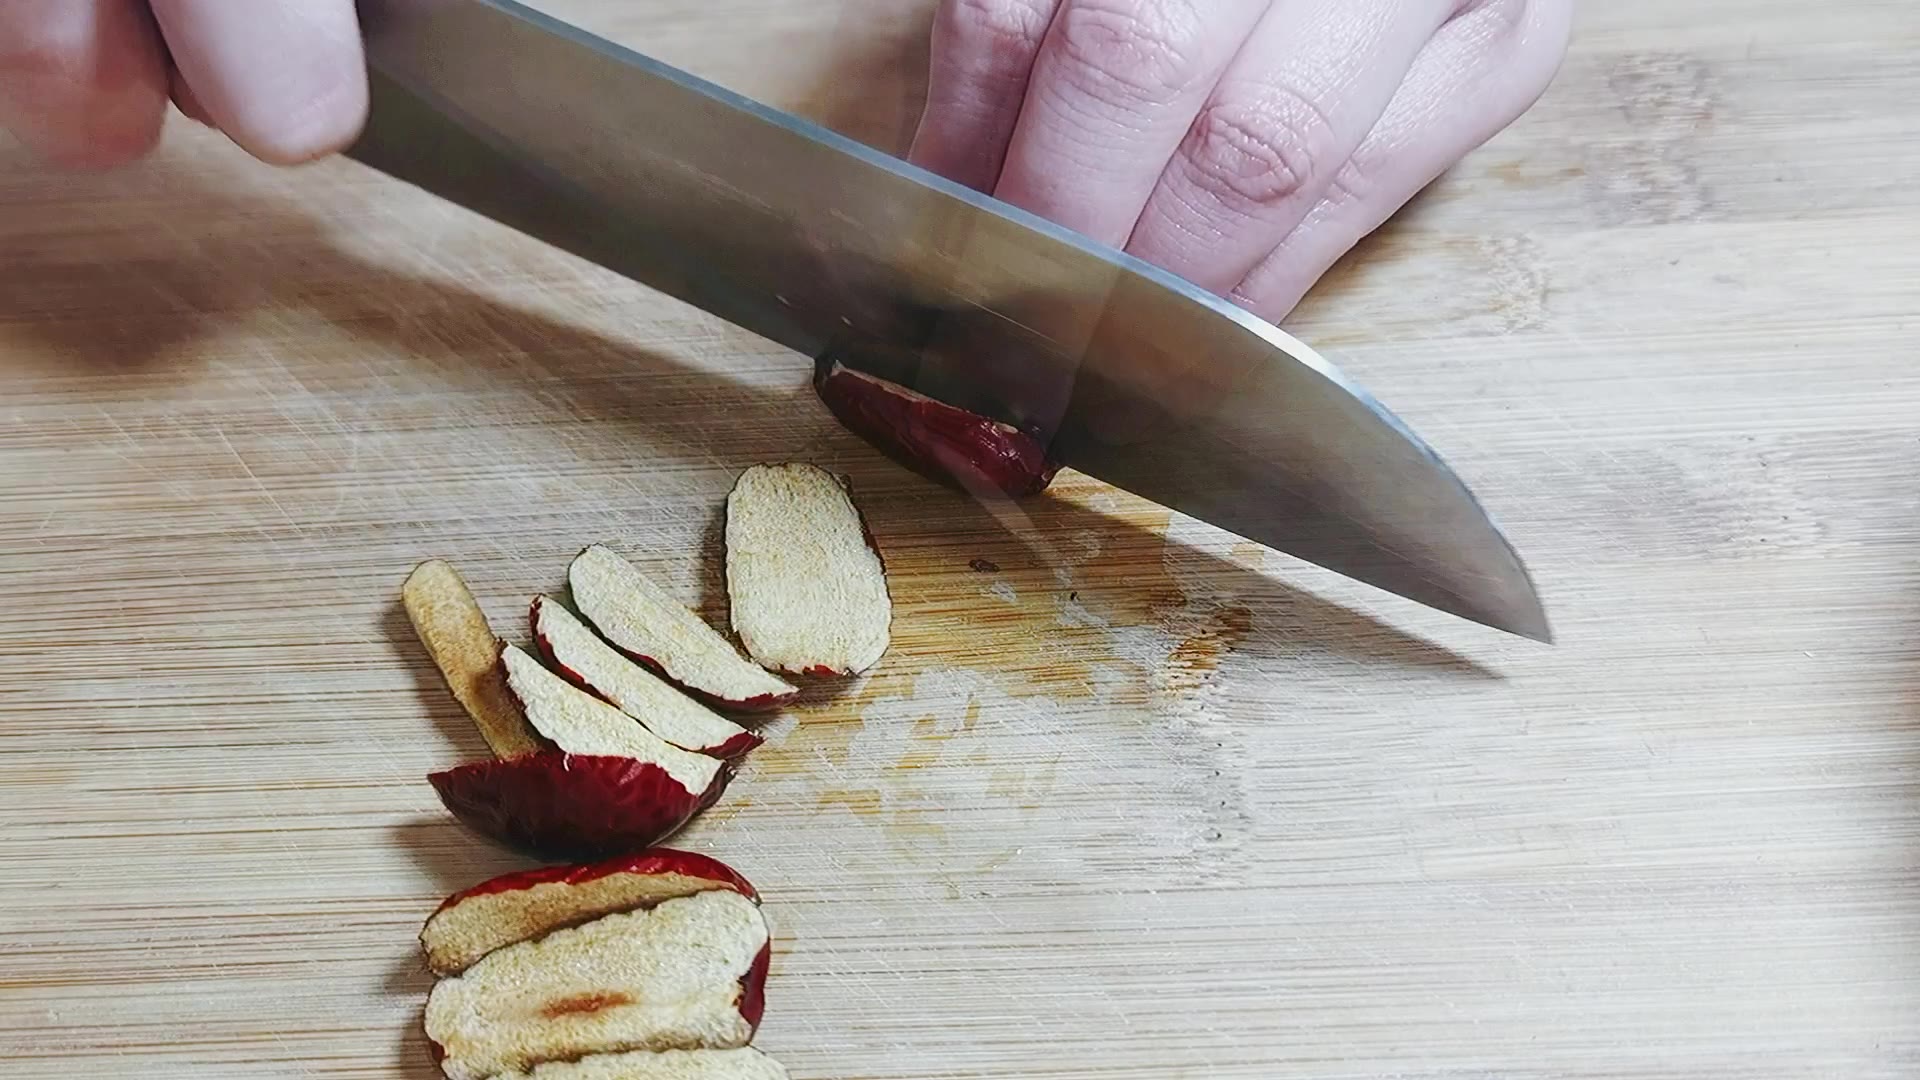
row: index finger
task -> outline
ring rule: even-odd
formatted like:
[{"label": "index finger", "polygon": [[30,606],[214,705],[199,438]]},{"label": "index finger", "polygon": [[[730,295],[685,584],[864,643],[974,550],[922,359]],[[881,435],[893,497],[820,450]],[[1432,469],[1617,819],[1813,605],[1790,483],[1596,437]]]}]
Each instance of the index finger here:
[{"label": "index finger", "polygon": [[990,192],[1002,169],[1006,147],[1014,131],[1033,66],[1060,0],[942,0],[934,19],[926,105],[908,157],[913,162],[977,190]]},{"label": "index finger", "polygon": [[0,3],[0,126],[58,164],[93,167],[120,164],[144,154],[158,138],[167,105],[167,73],[159,39],[141,0],[5,0]]}]

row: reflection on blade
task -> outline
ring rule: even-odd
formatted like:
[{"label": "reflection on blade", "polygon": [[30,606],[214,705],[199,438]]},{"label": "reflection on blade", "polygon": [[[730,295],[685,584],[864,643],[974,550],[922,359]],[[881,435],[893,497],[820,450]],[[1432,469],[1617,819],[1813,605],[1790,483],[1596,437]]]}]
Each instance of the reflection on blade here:
[{"label": "reflection on blade", "polygon": [[870,369],[927,394],[1047,433],[1060,459],[1103,480],[1257,541],[1430,605],[1522,635],[1546,639],[1547,623],[1524,566],[1457,477],[1405,427],[1304,346],[1250,315],[1170,275],[788,115],[747,100],[504,0],[361,0],[374,86],[373,119],[352,154],[366,163],[807,354],[878,358]]}]

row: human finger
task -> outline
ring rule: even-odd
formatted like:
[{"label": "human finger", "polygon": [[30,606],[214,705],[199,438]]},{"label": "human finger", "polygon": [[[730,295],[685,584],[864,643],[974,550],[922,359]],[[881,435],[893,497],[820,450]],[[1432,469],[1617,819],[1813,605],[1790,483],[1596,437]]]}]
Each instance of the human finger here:
[{"label": "human finger", "polygon": [[1448,23],[1424,49],[1378,125],[1337,174],[1324,196],[1297,228],[1231,290],[1232,298],[1273,322],[1283,317],[1336,261],[1460,159],[1520,117],[1546,91],[1564,56],[1571,26],[1571,0],[1485,0]]},{"label": "human finger", "polygon": [[216,122],[177,68],[170,66],[169,75],[170,95],[175,106],[188,118],[207,126],[215,126]]},{"label": "human finger", "polygon": [[934,18],[926,105],[907,159],[975,190],[991,191],[999,175],[1027,90],[1029,77],[1060,0],[943,0]]},{"label": "human finger", "polygon": [[152,0],[152,6],[174,61],[191,92],[214,122],[245,150],[264,161],[287,165],[310,160],[344,148],[356,137],[365,120],[369,94],[354,0]]},{"label": "human finger", "polygon": [[1219,293],[1234,286],[1308,214],[1344,163],[1379,120],[1421,50],[1459,5],[1460,0],[1276,0],[1214,89],[1162,173],[1128,241],[1128,251]]},{"label": "human finger", "polygon": [[59,164],[78,167],[105,167],[124,163],[145,154],[157,141],[167,108],[166,68],[161,44],[144,4],[136,0],[7,0],[0,4],[0,124],[28,146]]},{"label": "human finger", "polygon": [[1034,64],[1024,103],[994,192],[1000,198],[1114,247],[1125,244],[1158,178],[1213,87],[1271,0],[1065,0],[1054,18]]}]

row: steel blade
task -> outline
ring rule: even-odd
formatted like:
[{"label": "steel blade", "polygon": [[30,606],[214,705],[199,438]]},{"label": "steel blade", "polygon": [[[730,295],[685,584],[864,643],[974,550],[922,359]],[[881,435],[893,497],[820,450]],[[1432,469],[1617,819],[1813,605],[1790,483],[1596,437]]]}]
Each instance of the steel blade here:
[{"label": "steel blade", "polygon": [[1463,483],[1420,438],[1309,348],[1251,314],[1158,269],[795,117],[749,100],[508,0],[361,0],[374,93],[370,125],[349,154],[374,167],[810,356],[832,355],[940,398],[1040,430],[1064,462],[1105,481],[1248,538],[1447,612],[1546,641],[1547,620],[1523,562]]}]

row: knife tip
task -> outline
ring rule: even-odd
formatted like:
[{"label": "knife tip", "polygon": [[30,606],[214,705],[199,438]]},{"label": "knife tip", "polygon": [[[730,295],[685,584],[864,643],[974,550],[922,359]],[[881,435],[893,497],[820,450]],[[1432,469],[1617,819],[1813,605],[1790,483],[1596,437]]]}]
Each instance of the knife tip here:
[{"label": "knife tip", "polygon": [[1545,610],[1537,595],[1530,592],[1526,605],[1510,612],[1497,621],[1489,620],[1489,625],[1515,635],[1550,646],[1556,644],[1555,634]]}]

